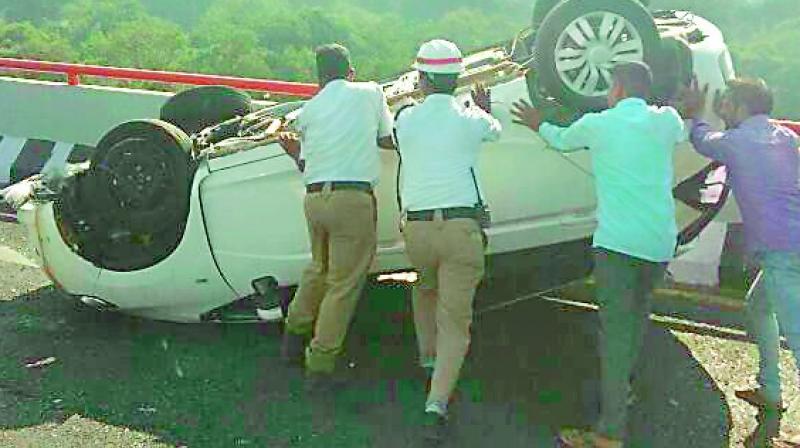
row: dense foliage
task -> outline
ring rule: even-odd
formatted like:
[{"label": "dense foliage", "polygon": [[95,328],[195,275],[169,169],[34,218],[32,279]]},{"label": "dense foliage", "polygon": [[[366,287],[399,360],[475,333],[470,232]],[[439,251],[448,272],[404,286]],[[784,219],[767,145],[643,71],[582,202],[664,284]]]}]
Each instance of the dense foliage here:
[{"label": "dense foliage", "polygon": [[[533,0],[106,0],[0,0],[0,55],[28,58],[272,78],[313,81],[313,46],[324,42],[339,41],[351,48],[360,77],[367,79],[384,78],[407,68],[419,43],[431,37],[444,37],[454,40],[464,48],[476,48],[508,39],[529,23]],[[795,0],[654,0],[657,7],[690,9],[717,23],[727,35],[740,73],[763,76],[774,85],[779,94],[779,114],[800,118],[800,47],[800,23],[794,11]]]}]

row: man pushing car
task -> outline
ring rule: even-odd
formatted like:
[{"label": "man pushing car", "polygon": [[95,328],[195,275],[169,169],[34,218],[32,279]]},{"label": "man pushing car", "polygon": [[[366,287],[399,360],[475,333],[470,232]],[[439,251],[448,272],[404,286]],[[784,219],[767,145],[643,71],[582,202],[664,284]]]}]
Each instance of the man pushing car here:
[{"label": "man pushing car", "polygon": [[524,101],[516,103],[512,111],[516,122],[534,129],[555,150],[565,152],[587,149],[591,150],[597,191],[597,228],[594,234],[596,287],[600,310],[601,414],[594,431],[564,431],[560,437],[561,445],[569,447],[617,448],[622,446],[626,427],[631,375],[641,350],[651,308],[652,290],[664,276],[666,265],[673,257],[677,242],[674,201],[672,191],[674,148],[683,139],[684,127],[682,119],[674,108],[649,106],[646,101],[651,95],[652,75],[648,65],[632,62],[617,65],[613,72],[613,86],[608,94],[609,109],[601,113],[587,114],[566,129],[543,122],[539,112]]},{"label": "man pushing car", "polygon": [[692,120],[691,141],[698,152],[725,165],[730,172],[733,191],[741,212],[749,259],[761,270],[747,295],[747,310],[749,331],[757,343],[760,358],[757,388],[737,391],[736,395],[759,409],[764,423],[749,439],[748,446],[797,446],[779,438],[778,430],[785,404],[782,399],[779,365],[780,331],[785,334],[787,343],[800,367],[800,153],[798,135],[790,129],[793,123],[770,122],[774,100],[773,94],[762,79],[733,79],[728,82],[726,91],[715,95],[714,110],[725,122],[728,130],[716,133],[710,125],[699,118],[705,108],[708,86],[701,90],[695,81],[682,95],[683,116]]},{"label": "man pushing car", "polygon": [[354,74],[348,50],[340,44],[320,46],[315,52],[321,91],[305,105],[297,119],[300,136],[286,134],[281,137],[281,144],[303,172],[307,192],[304,205],[311,245],[312,259],[303,273],[298,291],[289,307],[282,350],[283,358],[290,363],[305,362],[308,390],[324,391],[339,382],[333,375],[351,319],[376,251],[376,231],[377,211],[373,188],[379,177],[380,164],[378,146],[393,148],[392,137],[393,121],[383,92],[378,84],[353,82]]},{"label": "man pushing car", "polygon": [[446,438],[448,430],[449,405],[469,346],[475,290],[484,275],[484,239],[480,223],[487,221],[475,168],[482,142],[499,139],[501,129],[499,121],[490,115],[490,101],[486,91],[478,87],[473,93],[474,105],[466,107],[455,98],[459,75],[465,70],[462,54],[454,43],[438,39],[423,44],[420,49],[414,66],[419,72],[421,89],[426,97],[421,103],[401,111],[396,120],[397,147],[402,159],[402,182],[400,194],[406,220],[403,231],[407,254],[414,268],[419,271],[420,279],[413,292],[413,308],[420,363],[430,377],[430,388],[425,404],[425,438],[437,444]]}]

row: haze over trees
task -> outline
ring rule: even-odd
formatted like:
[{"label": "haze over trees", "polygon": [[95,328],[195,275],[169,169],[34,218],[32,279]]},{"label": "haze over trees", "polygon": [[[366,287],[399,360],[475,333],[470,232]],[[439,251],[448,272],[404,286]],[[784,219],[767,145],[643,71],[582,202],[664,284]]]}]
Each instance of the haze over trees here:
[{"label": "haze over trees", "polygon": [[[408,68],[419,43],[433,37],[447,37],[466,49],[475,49],[509,39],[529,24],[533,0],[24,0],[0,0],[0,56],[168,70],[174,70],[304,81],[313,81],[313,48],[320,43],[338,41],[350,47],[361,79],[383,79]],[[655,7],[689,9],[715,22],[727,36],[739,73],[765,77],[777,90],[779,115],[800,119],[800,29],[795,0],[654,0]]]}]

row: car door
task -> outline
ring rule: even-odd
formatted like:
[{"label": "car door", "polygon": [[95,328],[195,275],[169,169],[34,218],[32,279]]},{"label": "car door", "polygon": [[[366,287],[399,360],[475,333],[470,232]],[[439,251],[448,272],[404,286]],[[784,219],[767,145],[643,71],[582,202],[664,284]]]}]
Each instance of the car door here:
[{"label": "car door", "polygon": [[[252,281],[265,277],[274,277],[282,286],[299,283],[301,272],[310,259],[310,247],[303,208],[305,189],[301,174],[293,162],[276,143],[208,161],[211,174],[200,186],[201,201],[208,234],[212,249],[222,272],[240,295],[252,294]],[[380,181],[376,188],[379,207],[378,232],[378,256],[372,271],[402,268],[407,266],[399,230],[399,216],[395,192],[397,157],[393,151],[383,151],[381,155],[382,169]]]},{"label": "car door", "polygon": [[512,103],[528,96],[524,77],[493,87],[493,113],[503,124],[503,132],[499,141],[487,144],[480,155],[479,174],[484,195],[492,211],[493,226],[490,230],[490,253],[501,253],[517,251],[585,238],[593,231],[595,200],[593,180],[588,169],[590,156],[586,150],[564,155],[550,149],[537,134],[522,126],[513,124],[510,109]]}]

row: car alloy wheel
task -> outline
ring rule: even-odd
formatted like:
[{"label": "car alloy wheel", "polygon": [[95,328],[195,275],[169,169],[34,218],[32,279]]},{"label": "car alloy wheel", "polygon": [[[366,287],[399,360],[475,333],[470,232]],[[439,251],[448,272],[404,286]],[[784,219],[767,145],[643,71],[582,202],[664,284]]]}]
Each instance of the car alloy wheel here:
[{"label": "car alloy wheel", "polygon": [[661,54],[661,39],[653,16],[642,4],[634,0],[563,0],[550,11],[536,32],[533,67],[536,78],[536,91],[564,106],[579,112],[597,111],[607,108],[607,94],[613,84],[612,77],[613,66],[621,62],[643,61],[654,68]]},{"label": "car alloy wheel", "polygon": [[567,26],[559,37],[555,51],[557,71],[564,85],[574,92],[583,96],[594,97],[607,94],[612,85],[612,69],[615,63],[633,61],[640,62],[644,60],[644,43],[636,28],[625,17],[611,12],[602,11],[588,14],[575,19]]}]

